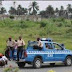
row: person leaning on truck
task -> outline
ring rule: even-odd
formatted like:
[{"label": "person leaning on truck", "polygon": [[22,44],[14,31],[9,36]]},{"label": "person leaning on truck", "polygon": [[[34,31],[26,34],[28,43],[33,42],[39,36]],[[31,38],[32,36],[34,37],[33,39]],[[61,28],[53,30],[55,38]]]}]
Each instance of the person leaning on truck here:
[{"label": "person leaning on truck", "polygon": [[7,41],[7,48],[12,51],[12,56],[13,58],[14,50],[14,41],[10,36]]},{"label": "person leaning on truck", "polygon": [[19,61],[19,54],[21,51],[21,57],[22,55],[23,49],[25,46],[25,42],[20,35],[18,42],[17,54],[17,61]]},{"label": "person leaning on truck", "polygon": [[41,38],[37,38],[38,46],[39,49],[42,49],[43,45],[41,40],[39,39]]}]

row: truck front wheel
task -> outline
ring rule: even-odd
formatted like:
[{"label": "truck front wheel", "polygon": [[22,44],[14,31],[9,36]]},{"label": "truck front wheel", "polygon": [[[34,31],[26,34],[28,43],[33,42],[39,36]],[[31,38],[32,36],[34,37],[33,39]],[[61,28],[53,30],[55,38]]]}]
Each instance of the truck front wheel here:
[{"label": "truck front wheel", "polygon": [[23,62],[19,62],[17,63],[19,67],[19,68],[23,68],[25,65],[25,63]]},{"label": "truck front wheel", "polygon": [[66,66],[71,66],[72,64],[72,57],[71,56],[67,56],[64,63]]},{"label": "truck front wheel", "polygon": [[36,68],[40,68],[42,65],[42,60],[39,58],[35,58],[33,62],[33,67]]}]

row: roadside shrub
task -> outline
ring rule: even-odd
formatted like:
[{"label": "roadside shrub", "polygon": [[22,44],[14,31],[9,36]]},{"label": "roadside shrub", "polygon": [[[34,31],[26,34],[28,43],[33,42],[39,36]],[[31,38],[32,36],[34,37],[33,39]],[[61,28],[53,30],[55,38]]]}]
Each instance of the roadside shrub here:
[{"label": "roadside shrub", "polygon": [[32,37],[34,35],[30,34],[29,33],[29,37]]},{"label": "roadside shrub", "polygon": [[71,25],[69,24],[65,24],[65,27],[71,27]]},{"label": "roadside shrub", "polygon": [[59,27],[62,27],[63,24],[60,22],[56,24],[58,28]]},{"label": "roadside shrub", "polygon": [[40,27],[45,27],[47,23],[45,22],[41,22],[40,25]]},{"label": "roadside shrub", "polygon": [[8,18],[13,19],[14,19],[14,16],[11,16]]},{"label": "roadside shrub", "polygon": [[72,25],[72,21],[71,19],[71,23]]},{"label": "roadside shrub", "polygon": [[72,28],[71,28],[67,30],[66,33],[68,33],[72,32]]},{"label": "roadside shrub", "polygon": [[56,19],[53,19],[53,22],[56,22]]},{"label": "roadside shrub", "polygon": [[22,25],[23,21],[23,20],[21,20],[20,22]]},{"label": "roadside shrub", "polygon": [[51,35],[62,35],[62,33],[60,32],[52,32]]},{"label": "roadside shrub", "polygon": [[65,18],[60,18],[63,23],[65,20]]},{"label": "roadside shrub", "polygon": [[47,33],[42,31],[38,34],[41,36],[45,36],[46,34]]},{"label": "roadside shrub", "polygon": [[18,68],[14,67],[13,68],[10,64],[10,66],[4,69],[4,72],[18,72],[20,70]]},{"label": "roadside shrub", "polygon": [[25,28],[29,27],[24,23],[22,24],[17,24],[16,27]]},{"label": "roadside shrub", "polygon": [[29,19],[26,19],[26,21],[29,21]]}]

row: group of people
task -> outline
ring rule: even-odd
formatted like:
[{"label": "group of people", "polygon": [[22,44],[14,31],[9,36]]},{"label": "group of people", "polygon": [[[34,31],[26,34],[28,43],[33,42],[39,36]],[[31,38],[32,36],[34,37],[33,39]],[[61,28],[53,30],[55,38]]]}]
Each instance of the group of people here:
[{"label": "group of people", "polygon": [[[21,51],[21,57],[23,52],[23,51],[25,47],[25,42],[20,35],[18,40],[13,40],[10,36],[6,42],[7,44],[7,48],[5,52],[6,55],[9,60],[10,58],[9,54],[8,54],[11,49],[12,52],[12,60],[14,57],[13,58],[14,54],[14,49],[17,49],[17,61],[19,61],[19,54]],[[43,45],[40,39],[41,38],[37,38],[38,46],[39,49],[42,49]]]},{"label": "group of people", "polygon": [[7,49],[5,53],[6,54],[8,55],[6,55],[10,60],[10,58],[9,54],[8,54],[11,49],[12,52],[12,58],[14,55],[14,49],[17,49],[17,59],[19,62],[19,54],[21,51],[21,57],[22,55],[23,49],[25,46],[25,42],[20,35],[18,40],[13,40],[10,36],[8,39],[6,43],[7,43]]}]

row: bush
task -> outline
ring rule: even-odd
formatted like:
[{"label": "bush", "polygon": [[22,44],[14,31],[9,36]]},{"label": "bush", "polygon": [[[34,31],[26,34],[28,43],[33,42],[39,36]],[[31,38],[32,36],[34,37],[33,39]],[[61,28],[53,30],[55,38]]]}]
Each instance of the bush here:
[{"label": "bush", "polygon": [[71,19],[71,23],[72,25],[72,21]]},{"label": "bush", "polygon": [[43,32],[43,31],[38,34],[41,36],[45,36],[46,34],[46,32]]},{"label": "bush", "polygon": [[4,72],[18,72],[20,70],[18,68],[14,67],[13,68],[10,64],[10,66],[4,69]]},{"label": "bush", "polygon": [[26,19],[26,21],[29,21],[29,19]]},{"label": "bush", "polygon": [[61,18],[61,21],[64,22],[65,20],[65,18]]},{"label": "bush", "polygon": [[51,35],[62,35],[62,33],[60,32],[52,32]]},{"label": "bush", "polygon": [[56,22],[56,19],[53,19],[53,22]]},{"label": "bush", "polygon": [[72,28],[71,28],[67,30],[66,33],[68,33],[72,32]]},{"label": "bush", "polygon": [[8,18],[13,19],[14,19],[14,16],[11,16]]},{"label": "bush", "polygon": [[45,27],[47,23],[45,22],[41,22],[40,25],[40,27]]},{"label": "bush", "polygon": [[59,27],[62,27],[63,24],[60,22],[56,24],[58,28]]}]

